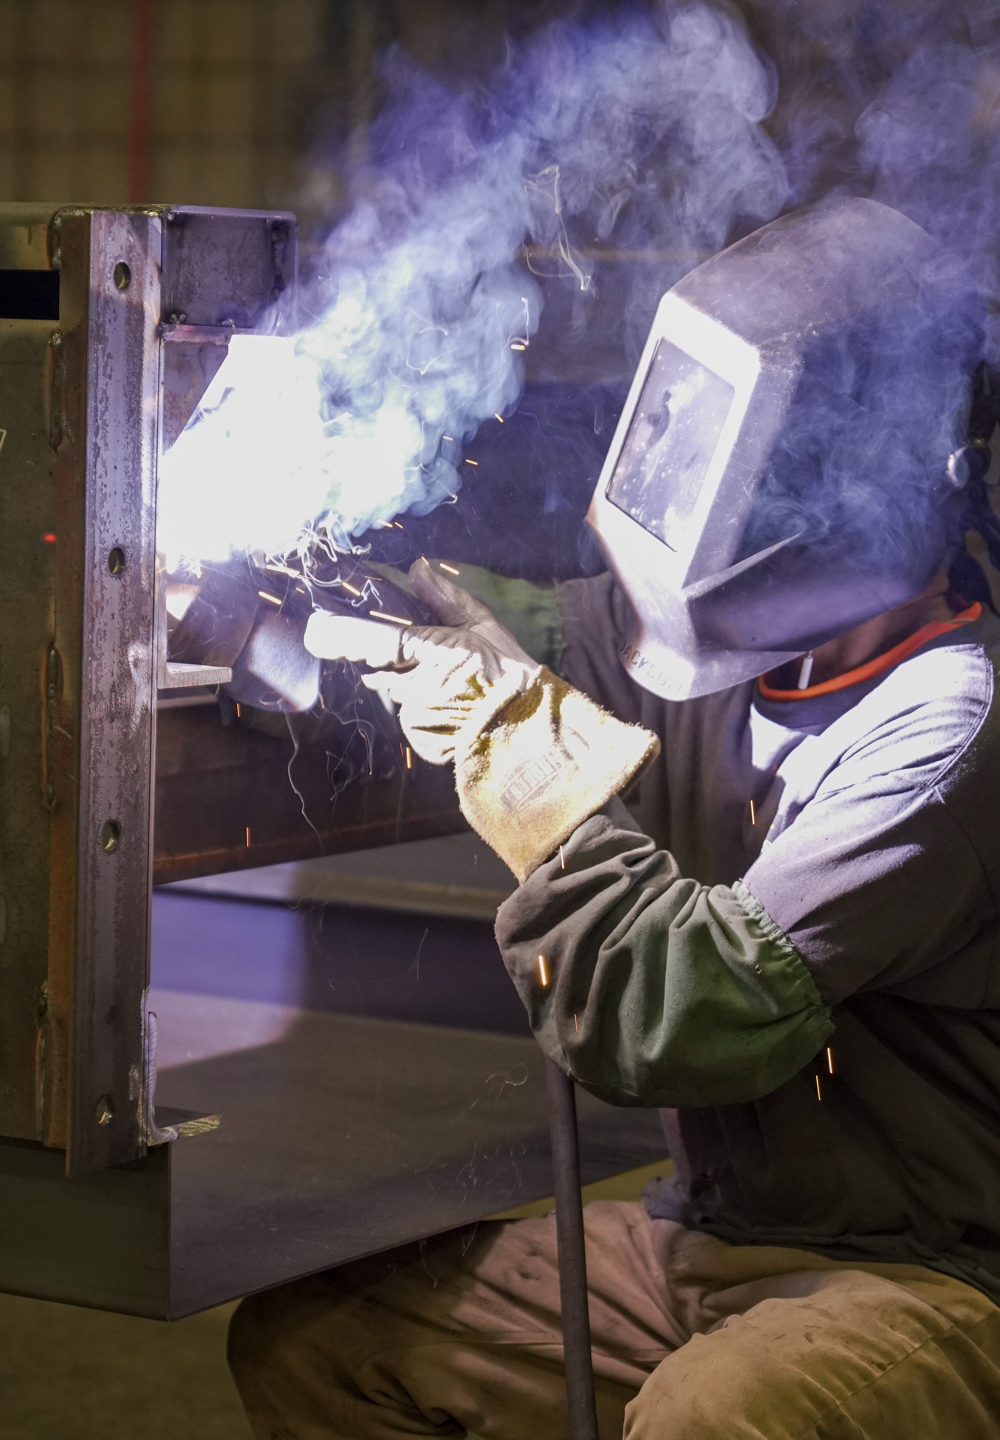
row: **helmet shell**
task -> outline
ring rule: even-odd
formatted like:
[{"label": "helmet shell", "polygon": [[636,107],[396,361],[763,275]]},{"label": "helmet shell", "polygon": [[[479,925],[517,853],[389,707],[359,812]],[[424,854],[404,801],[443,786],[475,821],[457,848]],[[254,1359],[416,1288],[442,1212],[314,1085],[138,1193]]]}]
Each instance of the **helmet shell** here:
[{"label": "helmet shell", "polygon": [[919,593],[945,557],[956,495],[944,472],[968,396],[968,376],[976,357],[969,284],[926,232],[898,211],[866,199],[845,198],[785,215],[690,272],[662,298],[587,516],[634,614],[634,624],[620,659],[639,684],[668,700],[690,699],[760,675]]}]

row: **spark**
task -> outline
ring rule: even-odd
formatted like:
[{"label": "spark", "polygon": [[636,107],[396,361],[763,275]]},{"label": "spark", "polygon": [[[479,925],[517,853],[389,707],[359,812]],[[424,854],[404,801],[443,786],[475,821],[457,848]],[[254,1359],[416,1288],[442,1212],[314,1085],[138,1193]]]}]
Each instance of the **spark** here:
[{"label": "spark", "polygon": [[828,1071],[830,1075],[834,1075],[834,1061],[832,1049],[831,1047],[826,1047],[826,1055]]},{"label": "spark", "polygon": [[453,443],[454,437],[447,435],[443,435],[442,438]]},{"label": "spark", "polygon": [[498,422],[502,424],[504,423],[504,419],[498,412],[494,412],[494,416],[498,421]]},{"label": "spark", "polygon": [[251,830],[250,826],[246,826],[246,847],[249,848],[251,847]]},{"label": "spark", "polygon": [[749,803],[751,825],[755,826],[756,822],[755,805],[754,801],[752,798]]},{"label": "spark", "polygon": [[822,1098],[820,1079],[818,1073],[815,1077],[815,1081],[818,1101],[822,1102],[823,1096]]},{"label": "spark", "polygon": [[241,718],[241,707],[240,703],[236,703],[236,712],[237,718]]},{"label": "spark", "polygon": [[297,578],[300,573],[287,566],[271,562],[266,564],[264,568],[270,571],[281,573]]},{"label": "spark", "polygon": [[406,767],[408,770],[412,769],[413,761],[412,750],[410,746],[406,746]]},{"label": "spark", "polygon": [[439,562],[439,568],[451,574],[458,575],[460,574],[459,569],[444,562]]},{"label": "spark", "polygon": [[363,592],[348,582],[344,581],[341,581],[341,587],[360,598],[363,598]]},{"label": "spark", "polygon": [[395,521],[393,523],[393,527],[402,529],[404,528],[401,522]]},{"label": "spark", "polygon": [[576,1032],[579,1033],[578,1018],[576,1013],[574,1013],[574,1023]]},{"label": "spark", "polygon": [[262,598],[280,607],[282,603],[281,598],[262,590],[258,590],[258,595]]},{"label": "spark", "polygon": [[524,351],[527,349],[527,345],[521,342],[511,342],[510,348],[516,351]]},{"label": "spark", "polygon": [[478,466],[479,462],[466,458],[465,463],[474,466]]},{"label": "spark", "polygon": [[562,870],[566,870],[565,861],[564,850],[562,845],[560,845],[559,848],[560,861]]},{"label": "spark", "polygon": [[410,626],[413,624],[412,620],[375,610],[370,610],[369,617],[396,623],[405,626]]},{"label": "spark", "polygon": [[541,953],[538,957],[538,966],[541,984],[545,988],[548,984],[548,977],[545,958]]},{"label": "spark", "polygon": [[53,532],[47,532],[42,535],[43,542],[47,544],[54,544],[57,540],[57,535]]}]

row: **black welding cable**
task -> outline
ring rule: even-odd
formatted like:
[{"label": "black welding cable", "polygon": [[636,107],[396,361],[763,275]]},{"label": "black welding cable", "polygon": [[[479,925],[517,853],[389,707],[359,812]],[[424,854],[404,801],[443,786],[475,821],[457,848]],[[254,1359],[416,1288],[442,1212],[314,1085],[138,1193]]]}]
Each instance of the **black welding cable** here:
[{"label": "black welding cable", "polygon": [[578,1132],[573,1080],[548,1058],[545,1062],[552,1152],[565,1373],[570,1440],[598,1440],[589,1315]]}]

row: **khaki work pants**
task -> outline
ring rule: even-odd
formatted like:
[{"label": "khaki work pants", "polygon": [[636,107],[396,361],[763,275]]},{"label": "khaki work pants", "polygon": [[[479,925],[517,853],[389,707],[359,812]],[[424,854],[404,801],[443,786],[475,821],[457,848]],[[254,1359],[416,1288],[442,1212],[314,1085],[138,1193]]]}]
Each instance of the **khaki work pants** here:
[{"label": "khaki work pants", "polygon": [[[638,1203],[596,1202],[585,1209],[598,1408],[602,1440],[777,1440],[997,1440],[1000,1435],[1000,1309],[975,1289],[919,1266],[840,1263],[794,1249],[737,1247],[664,1220],[649,1220]],[[486,1440],[564,1440],[567,1429],[559,1321],[554,1216],[482,1225],[250,1297],[235,1314],[230,1333],[230,1363],[257,1440],[398,1440],[402,1437],[479,1435]]]}]

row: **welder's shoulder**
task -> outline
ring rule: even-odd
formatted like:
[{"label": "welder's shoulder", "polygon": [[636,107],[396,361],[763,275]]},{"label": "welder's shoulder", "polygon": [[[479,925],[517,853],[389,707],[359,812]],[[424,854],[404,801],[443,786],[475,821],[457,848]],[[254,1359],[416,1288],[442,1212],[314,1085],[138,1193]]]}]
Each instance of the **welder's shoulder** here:
[{"label": "welder's shoulder", "polygon": [[[881,755],[887,770],[921,772],[923,783],[949,788],[975,771],[988,783],[996,782],[1000,801],[1000,698],[996,681],[1000,658],[1000,622],[991,616],[989,625],[981,621],[961,633],[943,636],[898,665],[857,707],[855,721],[858,733],[854,749],[870,765]],[[849,752],[843,759],[850,764]]]}]

